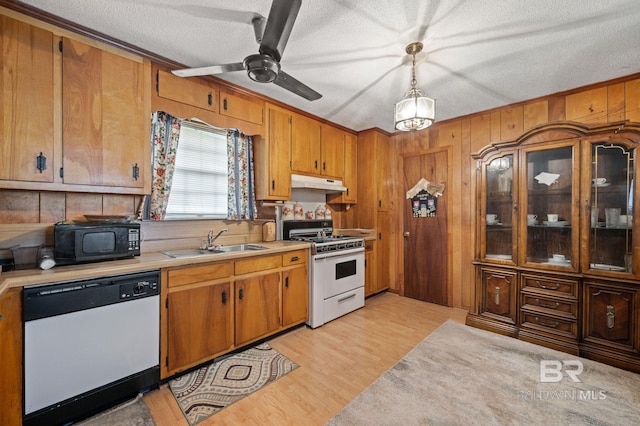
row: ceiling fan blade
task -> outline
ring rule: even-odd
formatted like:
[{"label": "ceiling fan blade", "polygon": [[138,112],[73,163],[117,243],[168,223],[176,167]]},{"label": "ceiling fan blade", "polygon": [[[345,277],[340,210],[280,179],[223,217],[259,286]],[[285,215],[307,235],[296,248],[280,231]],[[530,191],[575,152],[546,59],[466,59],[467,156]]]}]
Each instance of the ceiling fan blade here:
[{"label": "ceiling fan blade", "polygon": [[313,101],[321,98],[322,95],[289,75],[283,71],[281,69],[276,79],[273,83],[302,97],[310,101]]},{"label": "ceiling fan blade", "polygon": [[272,6],[269,14],[259,50],[260,54],[267,54],[271,56],[279,62],[281,58],[294,24],[301,5],[301,0],[273,0]]},{"label": "ceiling fan blade", "polygon": [[197,68],[190,68],[175,70],[170,71],[175,75],[181,77],[187,77],[208,75],[212,75],[224,73],[245,70],[244,66],[242,62],[237,63],[233,63],[229,64],[217,65],[210,66]]}]

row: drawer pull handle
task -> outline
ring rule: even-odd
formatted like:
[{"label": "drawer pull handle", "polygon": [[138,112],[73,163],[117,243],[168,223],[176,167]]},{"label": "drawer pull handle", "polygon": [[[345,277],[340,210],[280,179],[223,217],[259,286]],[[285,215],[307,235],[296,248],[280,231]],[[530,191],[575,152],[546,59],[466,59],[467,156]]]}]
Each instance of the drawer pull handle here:
[{"label": "drawer pull handle", "polygon": [[337,302],[342,302],[346,300],[354,298],[356,296],[355,292],[354,294],[352,294],[348,296],[346,296],[337,300]]},{"label": "drawer pull handle", "polygon": [[222,294],[222,304],[226,304],[227,302],[227,295],[226,291],[223,291]]},{"label": "drawer pull handle", "polygon": [[288,288],[289,286],[289,279],[288,275],[285,279],[285,287]]},{"label": "drawer pull handle", "polygon": [[541,299],[535,299],[537,304],[542,307],[546,308],[555,309],[559,307],[560,305],[560,303],[559,302],[555,302],[555,305],[551,304],[546,304],[541,301],[539,300]]},{"label": "drawer pull handle", "polygon": [[239,299],[242,300],[244,295],[244,293],[243,288],[240,288],[239,291]]},{"label": "drawer pull handle", "polygon": [[545,322],[541,320],[540,319],[539,317],[535,317],[535,321],[539,324],[545,326],[555,328],[559,325],[559,322],[556,321],[552,323],[550,322]]},{"label": "drawer pull handle", "polygon": [[291,258],[292,263],[294,261],[298,261],[300,258],[297,256],[295,256]]},{"label": "drawer pull handle", "polygon": [[615,324],[615,310],[613,306],[612,305],[608,305],[606,315],[607,327],[610,329],[614,328]]},{"label": "drawer pull handle", "polygon": [[500,304],[500,294],[501,292],[500,287],[495,287],[495,304],[498,305]]},{"label": "drawer pull handle", "polygon": [[537,284],[540,288],[547,289],[556,290],[560,288],[560,284],[558,283],[556,283],[554,287],[543,285],[539,280],[535,280],[536,286]]}]

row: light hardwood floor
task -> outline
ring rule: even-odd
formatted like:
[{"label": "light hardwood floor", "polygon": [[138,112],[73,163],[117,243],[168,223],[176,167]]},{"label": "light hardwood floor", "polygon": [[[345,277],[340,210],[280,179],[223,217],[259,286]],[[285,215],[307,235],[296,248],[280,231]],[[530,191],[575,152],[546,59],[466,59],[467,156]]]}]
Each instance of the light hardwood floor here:
[{"label": "light hardwood floor", "polygon": [[[467,311],[427,303],[389,293],[384,293],[367,299],[365,307],[313,330],[305,326],[267,341],[271,346],[297,363],[300,367],[282,378],[209,418],[199,425],[237,425],[241,424],[272,425],[323,425],[384,372],[398,361],[423,339],[448,319],[464,323]],[[158,426],[188,425],[169,389],[165,384],[159,389],[147,393],[144,398]]]}]

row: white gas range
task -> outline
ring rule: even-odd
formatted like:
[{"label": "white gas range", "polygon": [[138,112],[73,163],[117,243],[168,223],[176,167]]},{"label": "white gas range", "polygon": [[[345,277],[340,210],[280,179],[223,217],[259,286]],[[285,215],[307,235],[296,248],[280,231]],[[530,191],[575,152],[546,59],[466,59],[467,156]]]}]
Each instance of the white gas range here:
[{"label": "white gas range", "polygon": [[296,220],[283,222],[283,238],[290,240],[306,241],[311,243],[310,268],[309,317],[307,324],[312,328],[316,328],[330,321],[364,306],[364,239],[355,237],[333,235],[333,225],[331,220]]}]

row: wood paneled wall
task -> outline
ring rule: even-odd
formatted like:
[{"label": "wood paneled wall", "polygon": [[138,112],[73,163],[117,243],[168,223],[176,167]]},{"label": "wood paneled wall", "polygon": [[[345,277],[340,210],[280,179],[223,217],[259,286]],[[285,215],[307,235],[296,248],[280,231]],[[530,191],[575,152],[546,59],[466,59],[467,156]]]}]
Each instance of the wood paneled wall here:
[{"label": "wood paneled wall", "polygon": [[[451,200],[450,218],[453,229],[451,242],[453,261],[453,306],[467,308],[471,305],[474,279],[473,260],[475,256],[476,211],[478,204],[476,197],[476,164],[470,155],[493,142],[513,140],[533,127],[555,121],[567,120],[585,123],[613,122],[623,120],[640,122],[640,75],[636,74],[625,78],[564,92],[463,117],[436,123],[427,130],[411,133],[397,133],[392,136],[392,144],[395,150],[396,168],[402,176],[402,154],[427,152],[433,148],[450,146],[452,150],[453,181],[445,184]],[[397,292],[403,293],[403,272],[402,209],[406,201],[403,196],[409,188],[401,188],[399,179],[396,188],[398,211],[394,217],[397,230],[396,250],[399,254],[396,268],[397,274]]]}]

